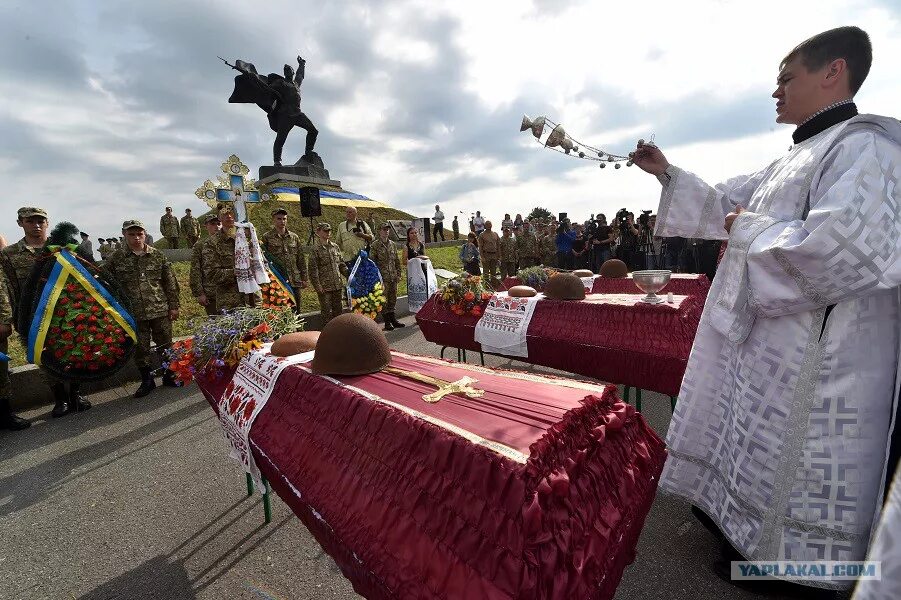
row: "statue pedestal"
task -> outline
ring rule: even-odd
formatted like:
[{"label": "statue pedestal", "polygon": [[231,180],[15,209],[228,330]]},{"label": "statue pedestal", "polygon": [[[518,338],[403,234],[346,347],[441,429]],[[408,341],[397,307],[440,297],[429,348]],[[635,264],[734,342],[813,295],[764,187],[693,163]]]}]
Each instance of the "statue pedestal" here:
[{"label": "statue pedestal", "polygon": [[321,165],[321,160],[314,154],[317,164],[302,158],[293,165],[281,166],[260,166],[258,182],[264,185],[281,185],[302,187],[306,185],[328,185],[340,188],[340,181],[331,179],[328,170]]}]

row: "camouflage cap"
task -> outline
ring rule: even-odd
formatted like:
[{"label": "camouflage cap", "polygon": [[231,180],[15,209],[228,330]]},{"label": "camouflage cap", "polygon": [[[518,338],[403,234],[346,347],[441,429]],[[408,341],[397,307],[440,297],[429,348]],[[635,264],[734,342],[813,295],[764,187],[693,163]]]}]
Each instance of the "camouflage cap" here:
[{"label": "camouflage cap", "polygon": [[391,227],[390,223],[386,222],[383,222],[379,227],[379,229],[391,229]]},{"label": "camouflage cap", "polygon": [[204,223],[208,223],[215,220],[215,221],[219,221],[219,217],[217,213],[213,213],[208,215],[203,219]]},{"label": "camouflage cap", "polygon": [[130,219],[132,220],[127,220],[123,222],[122,227],[123,232],[128,229],[135,228],[139,228],[146,231],[146,229],[142,221],[135,219]]},{"label": "camouflage cap", "polygon": [[23,207],[18,209],[17,214],[20,219],[26,218],[34,216],[40,216],[48,219],[48,214],[44,209],[35,207]]},{"label": "camouflage cap", "polygon": [[331,231],[331,226],[330,224],[326,222],[321,222],[323,223],[318,223],[316,227],[316,231],[324,230],[327,231]]},{"label": "camouflage cap", "polygon": [[274,217],[279,214],[283,214],[288,215],[288,211],[284,208],[280,207],[275,209],[271,212],[271,216]]}]

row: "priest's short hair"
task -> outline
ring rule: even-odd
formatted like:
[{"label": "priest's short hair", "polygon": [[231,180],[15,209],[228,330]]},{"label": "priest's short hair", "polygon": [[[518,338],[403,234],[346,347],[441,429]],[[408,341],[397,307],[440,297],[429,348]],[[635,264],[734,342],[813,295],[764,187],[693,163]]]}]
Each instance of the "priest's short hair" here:
[{"label": "priest's short hair", "polygon": [[793,60],[800,57],[802,64],[810,71],[821,69],[829,63],[840,58],[846,60],[849,76],[849,86],[852,94],[856,94],[868,75],[872,62],[872,46],[868,34],[857,26],[844,26],[820,33],[804,41],[794,48],[781,62],[780,69]]}]

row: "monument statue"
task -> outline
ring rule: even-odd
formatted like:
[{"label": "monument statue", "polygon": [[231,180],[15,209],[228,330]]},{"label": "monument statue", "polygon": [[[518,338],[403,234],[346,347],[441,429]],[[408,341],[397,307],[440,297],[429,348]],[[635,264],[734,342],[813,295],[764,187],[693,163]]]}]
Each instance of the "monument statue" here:
[{"label": "monument statue", "polygon": [[301,98],[300,88],[305,72],[305,60],[298,55],[297,60],[298,66],[296,71],[288,64],[284,65],[284,76],[272,73],[266,76],[259,75],[253,64],[237,59],[233,65],[220,58],[227,65],[241,72],[235,79],[234,90],[229,99],[229,103],[255,103],[267,113],[270,127],[276,134],[273,150],[274,166],[281,167],[283,147],[290,131],[296,126],[307,130],[305,153],[298,164],[302,162],[322,168],[322,160],[313,150],[319,132],[311,121],[300,109]]}]

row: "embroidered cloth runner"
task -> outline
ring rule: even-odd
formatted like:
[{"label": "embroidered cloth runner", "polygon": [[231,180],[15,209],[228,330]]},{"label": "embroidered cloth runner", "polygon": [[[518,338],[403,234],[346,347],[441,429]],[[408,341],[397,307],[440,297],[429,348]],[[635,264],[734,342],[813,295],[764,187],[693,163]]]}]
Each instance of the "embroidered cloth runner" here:
[{"label": "embroidered cloth runner", "polygon": [[[238,288],[241,293],[258,293],[261,289],[260,285],[270,282],[264,265],[264,261],[254,225],[250,223],[236,223],[237,230],[235,237],[235,270]],[[250,237],[244,235],[244,229],[248,230]]]},{"label": "embroidered cloth runner", "polygon": [[536,305],[544,297],[542,293],[530,298],[510,297],[507,292],[499,292],[494,294],[488,302],[484,312],[475,327],[475,341],[481,344],[483,351],[519,357],[528,357],[527,333]]},{"label": "embroidered cloth runner", "polygon": [[277,357],[270,354],[271,344],[267,344],[261,350],[250,353],[241,360],[233,377],[218,402],[218,414],[224,437],[229,446],[230,457],[239,462],[244,470],[251,475],[260,491],[264,489],[260,472],[249,449],[249,434],[255,420],[268,401],[275,387],[279,376],[287,366],[312,360],[313,352],[286,357]]}]

